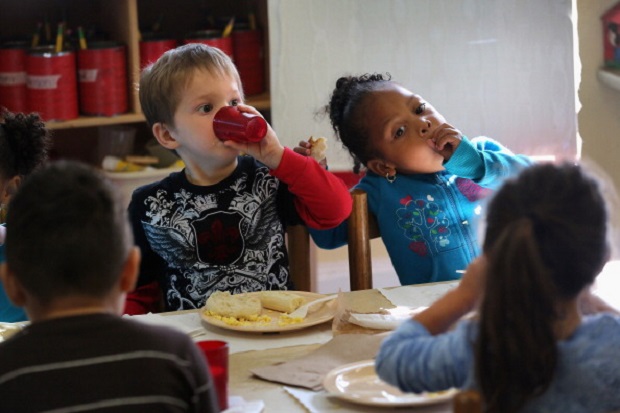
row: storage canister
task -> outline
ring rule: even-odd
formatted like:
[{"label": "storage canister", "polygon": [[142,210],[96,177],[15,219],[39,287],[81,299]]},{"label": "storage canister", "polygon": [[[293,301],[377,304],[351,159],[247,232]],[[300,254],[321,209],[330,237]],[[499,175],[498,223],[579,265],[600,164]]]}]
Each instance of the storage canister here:
[{"label": "storage canister", "polygon": [[5,107],[12,112],[27,112],[26,69],[26,46],[5,44],[0,46],[0,105]]},{"label": "storage canister", "polygon": [[54,52],[52,47],[32,48],[27,55],[26,63],[27,81],[27,106],[29,112],[38,112],[45,121],[54,120],[68,120],[77,118],[79,114],[78,109],[77,76],[75,52],[71,51]]},{"label": "storage canister", "polygon": [[85,115],[98,116],[111,116],[126,113],[128,109],[128,84],[126,56],[126,49],[124,45],[113,42],[90,43],[87,49],[78,50],[79,100],[80,112]]},{"label": "storage canister", "polygon": [[155,36],[147,36],[143,35],[143,39],[140,43],[139,49],[140,51],[140,69],[142,69],[150,64],[155,62],[160,56],[168,50],[175,48],[177,46],[177,42],[175,39],[154,37]]},{"label": "storage canister", "polygon": [[258,30],[235,30],[232,34],[233,39],[234,57],[235,64],[237,68],[242,82],[245,95],[255,95],[263,92],[265,88],[264,83],[264,60],[262,31]]},{"label": "storage canister", "polygon": [[185,44],[192,43],[203,43],[221,50],[234,60],[233,40],[231,36],[221,37],[221,32],[217,30],[204,30],[193,32],[187,35],[184,41]]}]

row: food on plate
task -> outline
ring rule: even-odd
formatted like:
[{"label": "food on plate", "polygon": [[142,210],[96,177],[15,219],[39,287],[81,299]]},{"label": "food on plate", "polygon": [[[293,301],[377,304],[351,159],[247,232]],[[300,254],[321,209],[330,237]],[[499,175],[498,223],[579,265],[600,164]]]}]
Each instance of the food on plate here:
[{"label": "food on plate", "polygon": [[308,142],[310,144],[311,156],[318,162],[326,158],[327,143],[327,139],[325,137],[321,137],[315,138],[311,136]]},{"label": "food on plate", "polygon": [[264,291],[260,293],[260,302],[262,303],[262,307],[273,310],[285,313],[289,313],[295,310],[304,303],[304,298],[293,293],[282,291]]},{"label": "food on plate", "polygon": [[224,317],[229,317],[254,321],[260,316],[262,309],[261,299],[255,295],[251,295],[244,293],[232,295],[229,291],[216,291],[206,300],[206,314]]}]

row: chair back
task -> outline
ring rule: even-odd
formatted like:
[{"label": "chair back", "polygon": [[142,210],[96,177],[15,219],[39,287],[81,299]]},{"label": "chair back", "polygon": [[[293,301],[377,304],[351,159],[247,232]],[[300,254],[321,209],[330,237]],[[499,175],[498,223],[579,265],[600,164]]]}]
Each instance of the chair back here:
[{"label": "chair back", "polygon": [[352,189],[351,194],[353,201],[353,206],[351,214],[348,220],[348,250],[350,283],[351,291],[370,289],[372,288],[372,280],[371,239],[381,237],[375,216],[368,210],[367,193],[360,189]]},{"label": "chair back", "polygon": [[287,247],[289,259],[289,273],[295,289],[299,291],[312,291],[312,275],[311,262],[310,239],[308,228],[304,225],[289,225],[286,230],[287,238]]},{"label": "chair back", "polygon": [[463,390],[456,394],[453,400],[453,413],[482,413],[482,398],[479,392],[474,390]]}]

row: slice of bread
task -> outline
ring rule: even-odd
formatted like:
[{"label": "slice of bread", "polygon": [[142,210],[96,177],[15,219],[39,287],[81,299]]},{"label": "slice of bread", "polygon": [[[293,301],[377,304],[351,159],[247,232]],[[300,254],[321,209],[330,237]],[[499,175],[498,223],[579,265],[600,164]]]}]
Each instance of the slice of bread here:
[{"label": "slice of bread", "polygon": [[304,298],[296,294],[284,291],[264,291],[260,293],[260,299],[263,307],[269,309],[286,313],[290,313],[295,310],[305,302]]},{"label": "slice of bread", "polygon": [[210,313],[224,317],[229,317],[249,319],[259,316],[262,310],[262,306],[260,298],[256,295],[249,295],[244,293],[232,295],[229,291],[216,291],[206,300],[206,310]]},{"label": "slice of bread", "polygon": [[311,152],[311,156],[318,162],[326,158],[327,144],[327,139],[324,137],[315,138],[311,136],[308,141],[310,145]]}]

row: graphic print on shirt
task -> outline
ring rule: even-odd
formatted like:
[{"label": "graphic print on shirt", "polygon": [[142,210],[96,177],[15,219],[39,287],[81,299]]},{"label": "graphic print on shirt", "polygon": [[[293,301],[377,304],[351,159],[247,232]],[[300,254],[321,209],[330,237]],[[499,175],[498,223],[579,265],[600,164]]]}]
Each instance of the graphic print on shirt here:
[{"label": "graphic print on shirt", "polygon": [[184,189],[172,194],[160,189],[156,195],[146,198],[149,222],[142,222],[150,247],[169,264],[164,288],[169,309],[201,308],[212,291],[227,290],[236,293],[269,289],[285,289],[288,278],[288,264],[285,252],[283,226],[277,214],[276,198],[279,182],[269,174],[267,168],[257,169],[253,182],[244,174],[231,186],[207,195],[193,194]]},{"label": "graphic print on shirt", "polygon": [[444,211],[434,202],[434,198],[430,195],[427,195],[427,199],[413,199],[410,195],[401,199],[400,203],[405,207],[397,209],[396,214],[398,219],[397,223],[399,227],[403,229],[404,236],[411,241],[408,248],[414,253],[420,256],[426,256],[435,254],[449,248],[450,242],[450,222]]}]

